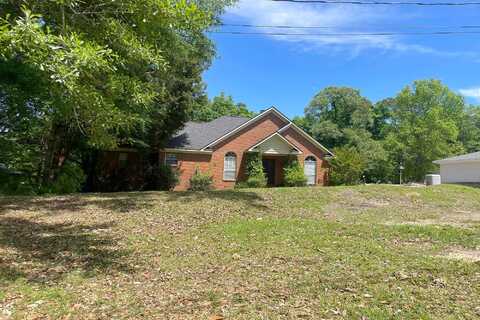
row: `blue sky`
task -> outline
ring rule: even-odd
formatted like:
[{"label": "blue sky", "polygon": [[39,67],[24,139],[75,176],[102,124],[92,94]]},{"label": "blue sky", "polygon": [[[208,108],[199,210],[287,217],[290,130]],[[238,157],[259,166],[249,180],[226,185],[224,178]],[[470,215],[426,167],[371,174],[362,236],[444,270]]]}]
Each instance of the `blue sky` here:
[{"label": "blue sky", "polygon": [[[469,103],[480,103],[480,35],[422,36],[398,36],[330,37],[304,36],[288,37],[265,35],[258,36],[218,34],[210,34],[217,47],[217,57],[204,76],[209,96],[213,97],[223,91],[234,97],[235,101],[245,103],[253,110],[258,111],[273,104],[290,117],[303,114],[303,110],[315,93],[328,86],[349,86],[359,89],[363,95],[374,101],[394,95],[415,79],[439,78],[452,89],[464,95]],[[480,6],[453,7],[370,6],[299,4],[258,0],[240,0],[236,6],[229,9],[223,17],[223,23],[242,23],[260,25],[325,26],[332,28],[327,30],[311,30],[248,29],[233,27],[223,27],[217,30],[264,32],[315,33],[328,32],[422,32],[451,30],[456,31],[480,31],[480,29],[460,29],[452,27],[463,25],[480,25]]]}]

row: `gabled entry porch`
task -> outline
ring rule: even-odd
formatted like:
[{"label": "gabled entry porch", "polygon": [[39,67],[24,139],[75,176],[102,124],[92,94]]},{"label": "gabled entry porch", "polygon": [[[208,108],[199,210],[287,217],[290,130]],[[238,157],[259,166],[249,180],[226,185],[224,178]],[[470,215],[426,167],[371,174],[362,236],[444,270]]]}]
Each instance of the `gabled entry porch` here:
[{"label": "gabled entry porch", "polygon": [[267,185],[273,187],[283,185],[283,169],[286,163],[293,157],[297,157],[303,152],[279,133],[274,133],[250,148],[248,152],[261,152],[263,169],[267,179]]}]

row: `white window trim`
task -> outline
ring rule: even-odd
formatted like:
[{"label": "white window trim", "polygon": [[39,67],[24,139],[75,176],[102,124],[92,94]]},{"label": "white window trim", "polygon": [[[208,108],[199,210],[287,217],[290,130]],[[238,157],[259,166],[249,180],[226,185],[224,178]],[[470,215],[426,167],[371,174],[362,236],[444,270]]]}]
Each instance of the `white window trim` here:
[{"label": "white window trim", "polygon": [[[235,153],[233,153],[229,152],[225,154],[224,158],[223,177],[223,181],[235,182],[236,181],[237,167],[237,157]],[[226,169],[227,157],[235,159],[234,160],[234,165],[235,165],[233,170],[228,170]],[[227,178],[225,177],[225,173],[227,172],[233,172],[234,176],[234,178],[233,179]],[[230,154],[232,155],[229,155]]]},{"label": "white window trim", "polygon": [[[305,157],[304,162],[304,173],[305,171],[305,164],[307,161],[310,162],[315,162],[314,180],[314,183],[312,184],[308,184],[308,180],[307,181],[307,185],[313,186],[317,185],[317,172],[318,160],[315,156],[311,155]],[[310,160],[306,160],[309,158],[313,158],[315,161]],[[309,176],[305,175],[307,178],[308,179],[308,177]]]}]

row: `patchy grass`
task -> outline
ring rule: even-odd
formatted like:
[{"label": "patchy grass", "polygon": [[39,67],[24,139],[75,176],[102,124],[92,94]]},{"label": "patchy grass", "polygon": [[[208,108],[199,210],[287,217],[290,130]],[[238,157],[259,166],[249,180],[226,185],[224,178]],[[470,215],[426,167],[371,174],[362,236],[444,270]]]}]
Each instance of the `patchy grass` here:
[{"label": "patchy grass", "polygon": [[317,188],[289,188],[189,193],[166,193],[160,192],[78,195],[63,197],[18,197],[0,198],[0,319],[48,318],[57,319],[139,319],[353,319],[478,319],[480,313],[480,189],[467,186],[441,186],[429,188],[416,188],[378,185],[372,186]]}]

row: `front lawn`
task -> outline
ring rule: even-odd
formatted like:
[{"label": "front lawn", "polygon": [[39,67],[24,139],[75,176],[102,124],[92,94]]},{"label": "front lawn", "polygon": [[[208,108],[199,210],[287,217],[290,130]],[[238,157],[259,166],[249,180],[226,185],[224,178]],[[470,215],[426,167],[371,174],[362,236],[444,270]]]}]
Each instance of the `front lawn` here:
[{"label": "front lawn", "polygon": [[466,186],[406,187],[377,185],[373,186],[318,188],[289,188],[193,193],[168,193],[160,192],[82,195],[32,198],[16,197],[0,198],[0,319],[37,319],[50,318],[73,319],[319,319],[478,319],[480,315],[480,189]]}]

